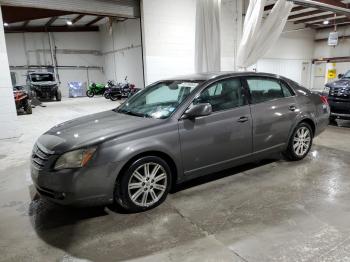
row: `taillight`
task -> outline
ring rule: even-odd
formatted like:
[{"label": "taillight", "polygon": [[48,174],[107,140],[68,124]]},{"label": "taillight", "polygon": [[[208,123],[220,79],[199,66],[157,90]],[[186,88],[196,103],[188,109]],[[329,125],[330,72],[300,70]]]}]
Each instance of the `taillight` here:
[{"label": "taillight", "polygon": [[328,105],[329,104],[328,101],[327,96],[320,96],[320,98],[323,104]]}]

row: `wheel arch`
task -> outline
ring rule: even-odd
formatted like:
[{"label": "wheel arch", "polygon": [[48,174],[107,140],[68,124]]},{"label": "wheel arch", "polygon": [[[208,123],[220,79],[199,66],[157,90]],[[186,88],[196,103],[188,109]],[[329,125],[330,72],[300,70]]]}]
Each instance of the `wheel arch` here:
[{"label": "wheel arch", "polygon": [[314,137],[316,130],[316,125],[312,119],[310,118],[305,118],[301,120],[296,126],[297,126],[302,123],[307,123],[309,126],[310,124],[310,126],[312,130],[312,134]]},{"label": "wheel arch", "polygon": [[149,150],[151,151],[146,151],[138,154],[129,159],[123,166],[120,171],[118,176],[117,177],[117,181],[120,179],[122,174],[131,166],[133,162],[140,158],[147,156],[154,156],[158,157],[162,159],[168,164],[171,171],[172,181],[171,189],[175,186],[178,179],[178,168],[175,162],[172,157],[165,153],[161,151],[155,150]]}]

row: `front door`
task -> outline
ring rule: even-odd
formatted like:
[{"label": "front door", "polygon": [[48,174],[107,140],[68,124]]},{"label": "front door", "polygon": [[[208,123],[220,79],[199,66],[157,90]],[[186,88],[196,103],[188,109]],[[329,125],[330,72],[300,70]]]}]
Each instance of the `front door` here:
[{"label": "front door", "polygon": [[246,93],[240,78],[231,78],[216,82],[201,92],[193,102],[193,104],[200,103],[211,103],[213,112],[211,115],[194,119],[185,119],[179,120],[179,131],[183,164],[185,175],[193,175],[210,173],[219,169],[228,167],[238,160],[252,153],[252,121]]}]

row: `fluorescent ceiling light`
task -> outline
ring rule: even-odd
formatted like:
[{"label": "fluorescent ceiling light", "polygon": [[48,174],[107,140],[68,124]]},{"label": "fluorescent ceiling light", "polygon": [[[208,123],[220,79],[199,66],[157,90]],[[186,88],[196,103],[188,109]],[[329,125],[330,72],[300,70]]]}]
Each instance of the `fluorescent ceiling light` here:
[{"label": "fluorescent ceiling light", "polygon": [[323,21],[324,26],[325,25],[328,25],[329,24],[329,20],[327,20]]}]

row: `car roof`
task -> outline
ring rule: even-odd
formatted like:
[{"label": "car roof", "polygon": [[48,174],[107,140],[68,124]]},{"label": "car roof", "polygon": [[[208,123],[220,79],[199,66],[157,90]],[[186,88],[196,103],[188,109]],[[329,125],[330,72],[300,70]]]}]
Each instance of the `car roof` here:
[{"label": "car roof", "polygon": [[211,72],[201,73],[186,75],[178,76],[167,79],[165,80],[180,80],[201,81],[207,81],[213,79],[232,76],[232,77],[239,76],[260,76],[265,77],[282,78],[284,78],[280,76],[275,74],[266,73],[258,72],[260,73],[255,72],[251,72],[243,71],[245,72],[233,71],[222,71],[218,72]]}]

